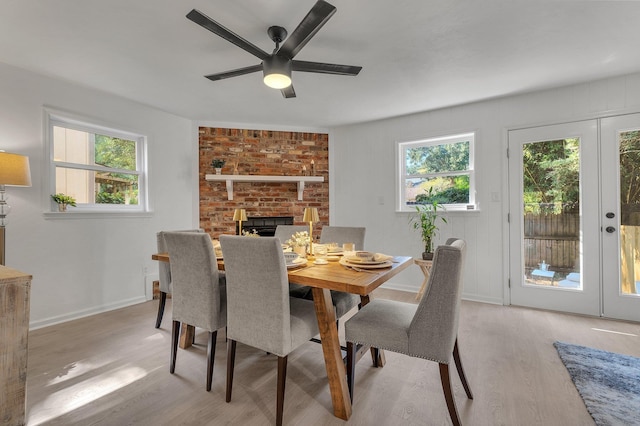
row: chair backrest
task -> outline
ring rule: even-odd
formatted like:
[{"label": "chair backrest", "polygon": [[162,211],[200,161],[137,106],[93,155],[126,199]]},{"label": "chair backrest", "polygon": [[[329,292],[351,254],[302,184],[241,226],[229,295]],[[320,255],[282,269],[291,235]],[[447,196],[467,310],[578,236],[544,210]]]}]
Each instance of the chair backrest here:
[{"label": "chair backrest", "polygon": [[[161,292],[167,293],[171,293],[171,280],[170,265],[165,262],[158,262],[159,272],[159,288]],[[204,233],[204,229],[196,229],[192,230],[168,231],[161,231],[157,233],[157,253],[165,253],[168,251],[166,245],[164,237],[165,232],[195,232]]]},{"label": "chair backrest", "polygon": [[457,335],[460,303],[461,298],[464,254],[466,247],[464,240],[457,239],[449,245],[441,245],[436,248],[426,291],[419,304],[409,329],[409,351],[411,355],[425,358],[448,365]]},{"label": "chair backrest", "polygon": [[217,263],[210,236],[205,233],[166,232],[164,236],[170,260],[172,283],[172,316],[173,320],[214,331],[226,325],[226,298],[220,288],[219,277]]},{"label": "chair backrest", "polygon": [[334,242],[340,244],[352,242],[355,243],[355,250],[364,250],[364,244],[366,229],[365,227],[353,227],[331,226],[323,226],[320,237],[320,243],[329,243]]},{"label": "chair backrest", "polygon": [[224,255],[227,290],[228,315],[227,320],[227,334],[229,338],[280,356],[286,356],[292,349],[288,277],[280,240],[275,237],[252,238],[239,236],[221,235],[220,241]]},{"label": "chair backrest", "polygon": [[297,232],[308,231],[309,229],[308,225],[277,225],[274,236],[279,239],[281,244],[284,244],[288,240]]}]

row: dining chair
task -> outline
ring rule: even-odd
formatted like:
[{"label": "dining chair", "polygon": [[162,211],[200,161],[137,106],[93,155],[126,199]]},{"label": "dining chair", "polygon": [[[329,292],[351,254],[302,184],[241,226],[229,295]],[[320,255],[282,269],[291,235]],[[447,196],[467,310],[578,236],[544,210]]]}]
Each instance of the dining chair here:
[{"label": "dining chair", "polygon": [[355,250],[364,250],[364,244],[366,229],[365,227],[354,227],[332,226],[323,226],[320,237],[320,243],[323,244],[334,242],[340,245],[351,242],[355,244]]},{"label": "dining chair", "polygon": [[[167,295],[171,293],[171,278],[170,265],[166,262],[158,262],[159,274],[159,292],[160,290],[158,310],[155,328],[159,328],[163,318]],[[164,237],[165,232],[193,232],[204,233],[204,229],[196,229],[192,230],[168,231],[161,231],[157,233],[157,253],[166,253],[167,249]]]},{"label": "dining chair", "polygon": [[417,305],[381,299],[373,300],[345,322],[345,335],[347,342],[347,381],[353,401],[355,374],[355,354],[358,344],[369,346],[438,362],[442,387],[449,414],[454,425],[461,425],[451,385],[449,366],[452,355],[462,384],[469,399],[474,399],[466,378],[460,357],[457,338],[459,311],[461,297],[464,256],[466,245],[463,240],[457,239],[436,248],[428,286],[422,299]]},{"label": "dining chair", "polygon": [[[340,244],[353,242],[356,250],[364,250],[364,244],[366,229],[365,227],[324,226],[322,227],[319,243],[324,244],[333,242]],[[360,303],[359,296],[349,293],[331,290],[331,294],[336,313],[336,320],[340,318]]]},{"label": "dining chair", "polygon": [[207,377],[206,390],[210,392],[212,383],[217,333],[218,329],[227,326],[227,306],[226,287],[224,274],[218,272],[217,262],[210,236],[205,233],[165,232],[164,236],[170,259],[170,263],[172,283],[172,335],[170,369],[171,374],[175,372],[176,359],[180,328],[181,323],[192,326],[203,328],[209,332],[207,355]]},{"label": "dining chair", "polygon": [[277,386],[276,425],[282,424],[288,354],[302,345],[319,332],[313,301],[289,297],[288,276],[280,240],[275,237],[252,238],[224,235],[220,235],[220,241],[224,254],[227,283],[227,316],[227,377],[226,402],[231,400],[236,349],[237,341],[278,356]]},{"label": "dining chair", "polygon": [[292,235],[298,232],[308,231],[309,228],[308,225],[277,225],[275,231],[274,236],[279,239],[281,244],[283,244],[292,237]]}]

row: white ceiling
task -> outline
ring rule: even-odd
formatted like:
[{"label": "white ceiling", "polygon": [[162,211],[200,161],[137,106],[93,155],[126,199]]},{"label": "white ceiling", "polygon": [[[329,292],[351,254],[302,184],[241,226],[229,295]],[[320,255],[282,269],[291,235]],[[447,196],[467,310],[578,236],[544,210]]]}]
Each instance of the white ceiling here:
[{"label": "white ceiling", "polygon": [[353,77],[294,72],[293,77],[297,98],[284,100],[279,91],[264,86],[260,72],[216,82],[205,79],[203,75],[259,64],[260,60],[185,18],[193,7],[270,53],[274,46],[265,32],[270,25],[282,25],[291,33],[316,0],[55,0],[0,0],[0,62],[104,90],[190,119],[223,122],[299,127],[327,127],[371,120],[640,71],[640,50],[637,23],[640,16],[640,1],[399,0],[329,0],[338,10],[295,59],[364,66],[359,76]]}]

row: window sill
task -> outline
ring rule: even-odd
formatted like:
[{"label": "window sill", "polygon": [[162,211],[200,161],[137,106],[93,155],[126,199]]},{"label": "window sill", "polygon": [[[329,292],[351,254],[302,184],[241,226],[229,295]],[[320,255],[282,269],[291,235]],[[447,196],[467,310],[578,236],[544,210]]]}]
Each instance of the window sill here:
[{"label": "window sill", "polygon": [[[480,213],[480,209],[478,205],[475,205],[473,209],[459,208],[447,208],[446,210],[438,209],[438,215],[445,215],[445,216],[453,214],[469,214]],[[408,210],[396,210],[396,213],[408,213],[415,214],[417,210],[413,209]]]},{"label": "window sill", "polygon": [[45,220],[62,220],[85,219],[100,219],[107,218],[111,219],[116,218],[149,218],[153,217],[153,212],[117,211],[84,211],[76,212],[69,211],[65,212],[43,212],[43,216]]}]

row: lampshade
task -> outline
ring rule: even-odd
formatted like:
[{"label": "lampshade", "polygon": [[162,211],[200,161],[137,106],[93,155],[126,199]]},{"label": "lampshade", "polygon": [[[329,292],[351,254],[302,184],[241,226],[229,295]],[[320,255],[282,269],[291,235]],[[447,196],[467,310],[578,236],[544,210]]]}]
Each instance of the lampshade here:
[{"label": "lampshade", "polygon": [[264,76],[263,81],[268,86],[275,89],[282,89],[291,86],[291,60],[274,55],[263,59],[263,74]]},{"label": "lampshade", "polygon": [[31,186],[31,180],[29,162],[29,158],[26,156],[0,151],[0,185],[15,186]]},{"label": "lampshade", "polygon": [[303,222],[307,222],[310,223],[315,222],[319,222],[319,216],[317,208],[313,207],[309,207],[304,209]]},{"label": "lampshade", "polygon": [[234,212],[233,220],[236,221],[247,221],[246,209],[235,209]]}]

